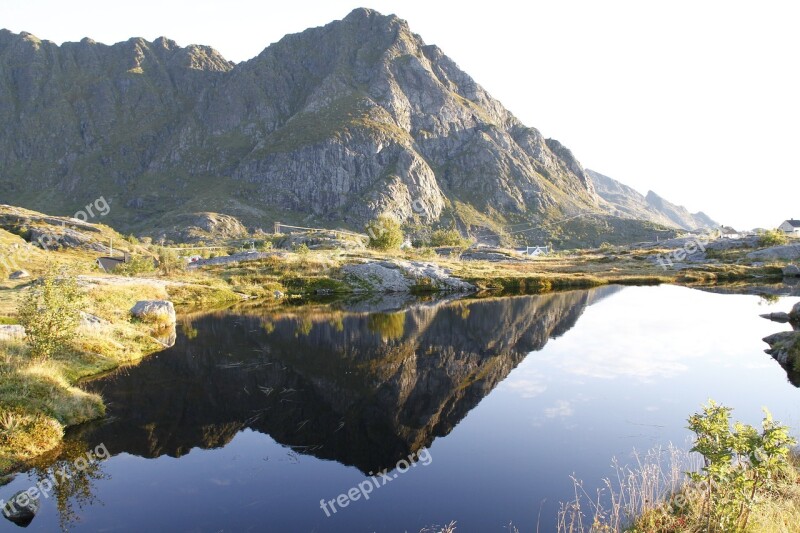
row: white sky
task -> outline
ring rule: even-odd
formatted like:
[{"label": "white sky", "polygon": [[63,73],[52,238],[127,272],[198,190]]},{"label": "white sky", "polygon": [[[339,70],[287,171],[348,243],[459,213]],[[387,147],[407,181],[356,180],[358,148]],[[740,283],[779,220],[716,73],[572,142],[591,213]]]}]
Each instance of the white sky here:
[{"label": "white sky", "polygon": [[132,2],[40,0],[3,0],[0,4],[0,27],[31,33],[56,42],[76,41],[86,36],[107,44],[138,36],[151,40],[163,34],[183,45],[196,43],[211,45],[232,61],[247,60],[284,35],[342,18],[359,5],[403,17],[426,42],[437,45],[524,122],[570,147],[583,165],[619,180],[645,193],[649,188],[671,201],[705,212],[722,223],[744,229],[776,226],[787,217],[800,218],[800,187],[794,155],[800,144],[800,4],[767,0],[761,2],[674,0],[668,2],[579,0],[459,2],[372,0],[361,4],[346,0],[243,1],[142,1]]}]

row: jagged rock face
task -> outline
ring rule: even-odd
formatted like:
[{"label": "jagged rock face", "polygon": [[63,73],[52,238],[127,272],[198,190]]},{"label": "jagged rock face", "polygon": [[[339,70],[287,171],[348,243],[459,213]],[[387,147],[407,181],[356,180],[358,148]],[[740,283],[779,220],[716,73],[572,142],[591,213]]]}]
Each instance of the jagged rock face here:
[{"label": "jagged rock face", "polygon": [[112,222],[133,228],[153,225],[163,213],[213,211],[235,215],[251,225],[268,225],[275,215],[305,217],[319,221],[344,221],[356,226],[379,213],[390,212],[403,221],[435,222],[451,207],[460,203],[492,216],[543,220],[597,207],[598,200],[589,177],[568,149],[522,124],[436,47],[427,45],[400,19],[361,8],[340,21],[285,37],[251,60],[234,66],[209,47],[180,47],[163,37],[151,43],[137,38],[108,47],[89,40],[58,46],[30,35],[0,31],[0,186],[0,201],[65,213],[100,192],[113,201]]},{"label": "jagged rock face", "polygon": [[650,190],[645,197],[635,190],[609,177],[589,169],[585,172],[590,178],[598,195],[609,204],[613,214],[620,217],[651,221],[665,226],[690,230],[713,228],[718,228],[719,224],[702,212],[692,214],[682,206],[676,205],[662,198]]}]

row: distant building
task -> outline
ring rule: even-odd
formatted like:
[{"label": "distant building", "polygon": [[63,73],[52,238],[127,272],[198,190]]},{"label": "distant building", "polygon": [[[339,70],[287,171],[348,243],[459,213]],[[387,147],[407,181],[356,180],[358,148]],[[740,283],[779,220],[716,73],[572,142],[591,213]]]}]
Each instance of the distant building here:
[{"label": "distant building", "polygon": [[525,255],[533,257],[550,254],[549,246],[528,246],[522,253]]},{"label": "distant building", "polygon": [[96,261],[97,266],[104,272],[109,273],[113,272],[117,266],[126,262],[126,258],[103,257],[99,257]]},{"label": "distant building", "polygon": [[720,234],[721,238],[736,239],[740,238],[740,235],[738,231],[731,227],[721,226],[720,229]]},{"label": "distant building", "polygon": [[790,219],[784,221],[784,222],[777,228],[788,235],[796,236],[800,236],[800,220]]}]

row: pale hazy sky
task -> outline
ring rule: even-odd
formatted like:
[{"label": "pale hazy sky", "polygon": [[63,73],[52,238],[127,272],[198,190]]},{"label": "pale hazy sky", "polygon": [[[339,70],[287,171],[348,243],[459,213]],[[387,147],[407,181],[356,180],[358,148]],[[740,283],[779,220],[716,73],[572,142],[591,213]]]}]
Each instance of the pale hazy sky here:
[{"label": "pale hazy sky", "polygon": [[284,35],[341,18],[357,6],[402,16],[427,43],[436,44],[523,121],[570,147],[583,165],[622,181],[644,193],[649,189],[694,211],[702,210],[720,222],[741,228],[774,227],[787,217],[800,218],[800,179],[794,157],[800,144],[800,10],[793,2],[683,1],[503,1],[479,2],[300,0],[286,2],[244,1],[140,1],[132,2],[40,0],[1,0],[0,26],[16,32],[25,31],[56,42],[76,41],[86,36],[108,44],[136,36],[152,39],[164,35],[182,44],[208,44],[236,62],[251,58]]}]

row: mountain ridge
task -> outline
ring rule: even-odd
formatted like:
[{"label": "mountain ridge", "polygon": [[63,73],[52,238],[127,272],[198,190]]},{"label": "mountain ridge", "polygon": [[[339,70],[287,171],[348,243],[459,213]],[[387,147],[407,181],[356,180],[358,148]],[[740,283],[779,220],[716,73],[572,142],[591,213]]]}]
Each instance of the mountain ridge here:
[{"label": "mountain ridge", "polygon": [[[547,224],[583,214],[596,227],[619,223],[594,190],[594,183],[569,149],[521,122],[434,45],[428,45],[399,18],[360,7],[341,20],[283,37],[249,60],[234,64],[210,47],[195,45],[182,47],[162,36],[151,43],[139,37],[108,46],[88,39],[60,45],[25,34],[0,30],[0,100],[11,103],[0,110],[0,151],[6,155],[0,163],[0,202],[63,215],[101,193],[114,205],[109,220],[121,229],[144,232],[171,225],[177,215],[213,211],[236,216],[251,226],[270,227],[273,220],[361,228],[366,220],[387,212],[415,231],[438,225],[454,225],[464,232],[501,238],[510,224],[530,223],[532,239],[558,238]],[[633,227],[632,234],[649,234],[651,226]]]},{"label": "mountain ridge", "polygon": [[592,180],[599,196],[609,203],[619,216],[647,220],[670,227],[686,230],[718,229],[719,224],[702,212],[690,213],[685,207],[671,203],[651,190],[645,195],[626,185],[614,179],[593,170],[587,169],[587,173]]}]

